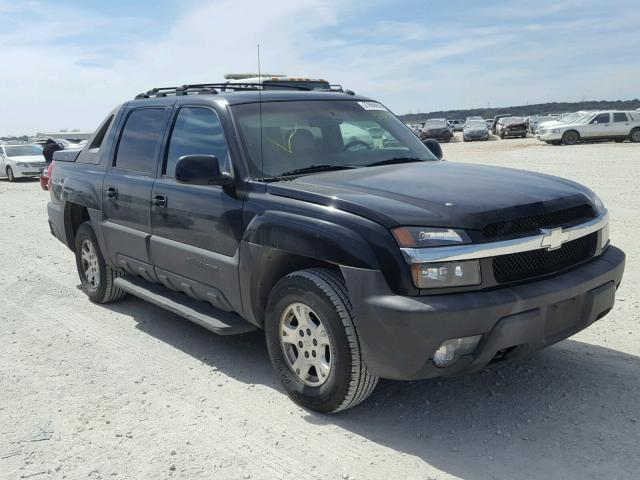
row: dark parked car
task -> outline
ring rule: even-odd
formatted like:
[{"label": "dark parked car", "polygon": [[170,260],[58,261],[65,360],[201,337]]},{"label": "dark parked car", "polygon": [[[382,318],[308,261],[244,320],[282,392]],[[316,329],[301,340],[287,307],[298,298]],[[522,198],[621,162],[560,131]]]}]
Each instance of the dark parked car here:
[{"label": "dark parked car", "polygon": [[498,120],[497,129],[497,133],[500,137],[502,139],[510,137],[518,137],[525,138],[527,135],[528,125],[525,119],[521,117],[506,117]]},{"label": "dark parked car", "polygon": [[[345,93],[288,91],[219,91],[216,84],[151,90],[113,110],[81,152],[57,152],[51,174],[48,216],[51,232],[74,252],[83,292],[96,304],[117,301],[129,292],[224,336],[263,328],[271,362],[286,392],[299,404],[319,412],[336,412],[355,406],[371,394],[379,377],[399,380],[448,376],[481,370],[493,362],[513,358],[547,347],[589,326],[610,312],[624,270],[624,253],[609,243],[609,213],[595,193],[576,183],[547,175],[502,168],[441,161],[442,151],[433,139],[424,144],[384,106],[370,99]],[[344,138],[345,125],[384,132],[384,139],[374,132],[372,143]]]},{"label": "dark parked car", "polygon": [[498,133],[497,131],[497,127],[498,121],[502,118],[510,117],[512,115],[510,114],[502,114],[494,116],[490,130],[492,134],[496,135]]},{"label": "dark parked car", "polygon": [[477,120],[468,120],[465,124],[463,131],[463,141],[468,141],[481,140],[485,141],[489,139],[489,131],[486,125],[486,122],[482,119]]},{"label": "dark parked car", "polygon": [[451,129],[447,124],[446,120],[442,119],[431,119],[426,121],[420,134],[421,140],[433,139],[444,142],[449,142],[453,136],[453,133]]}]

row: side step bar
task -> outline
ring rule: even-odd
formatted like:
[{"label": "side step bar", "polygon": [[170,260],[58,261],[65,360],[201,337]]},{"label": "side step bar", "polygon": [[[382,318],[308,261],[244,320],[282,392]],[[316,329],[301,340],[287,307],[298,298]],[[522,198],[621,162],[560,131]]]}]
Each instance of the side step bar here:
[{"label": "side step bar", "polygon": [[229,335],[245,333],[254,331],[258,328],[243,319],[237,314],[223,311],[199,301],[192,299],[186,295],[134,277],[120,277],[115,280],[115,285],[125,291],[133,295],[183,317],[219,335]]}]

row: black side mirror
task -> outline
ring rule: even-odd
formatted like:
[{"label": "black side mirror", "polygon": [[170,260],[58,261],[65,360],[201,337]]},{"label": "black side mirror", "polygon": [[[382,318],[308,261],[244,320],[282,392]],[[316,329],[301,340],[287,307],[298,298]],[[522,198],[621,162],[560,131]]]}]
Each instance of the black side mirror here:
[{"label": "black side mirror", "polygon": [[424,142],[425,146],[439,159],[437,160],[442,160],[443,158],[443,152],[441,146],[437,140],[433,139],[426,139]]},{"label": "black side mirror", "polygon": [[178,182],[195,185],[211,185],[228,186],[232,184],[233,180],[232,176],[227,173],[221,172],[218,158],[213,155],[188,155],[180,157],[176,165],[175,173],[175,177]]}]

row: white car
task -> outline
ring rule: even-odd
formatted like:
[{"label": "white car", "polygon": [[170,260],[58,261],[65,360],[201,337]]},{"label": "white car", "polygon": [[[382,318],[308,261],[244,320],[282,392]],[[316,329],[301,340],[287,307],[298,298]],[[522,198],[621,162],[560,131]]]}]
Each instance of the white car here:
[{"label": "white car", "polygon": [[550,144],[561,145],[572,145],[579,142],[608,140],[623,141],[627,139],[636,143],[640,142],[640,115],[636,112],[612,111],[602,111],[583,115],[567,123],[563,122],[551,125],[547,123],[540,125],[537,134],[538,139]]},{"label": "white car", "polygon": [[11,183],[19,178],[28,177],[39,177],[42,173],[46,165],[42,152],[42,148],[38,145],[34,144],[24,144],[20,145],[0,145],[0,178],[7,178]]},{"label": "white car", "polygon": [[573,123],[586,116],[597,112],[595,111],[588,111],[584,110],[565,115],[562,120],[549,114],[550,119],[542,122],[539,121],[536,128],[536,131],[542,128],[547,129],[553,126],[566,123]]}]

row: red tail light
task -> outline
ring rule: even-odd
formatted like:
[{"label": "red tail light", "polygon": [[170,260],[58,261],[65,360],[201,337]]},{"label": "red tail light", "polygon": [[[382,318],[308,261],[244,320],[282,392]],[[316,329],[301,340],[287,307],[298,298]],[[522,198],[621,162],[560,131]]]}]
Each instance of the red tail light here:
[{"label": "red tail light", "polygon": [[47,172],[48,179],[47,184],[47,186],[49,189],[52,176],[53,168],[55,164],[55,161],[52,161],[49,166]]}]

